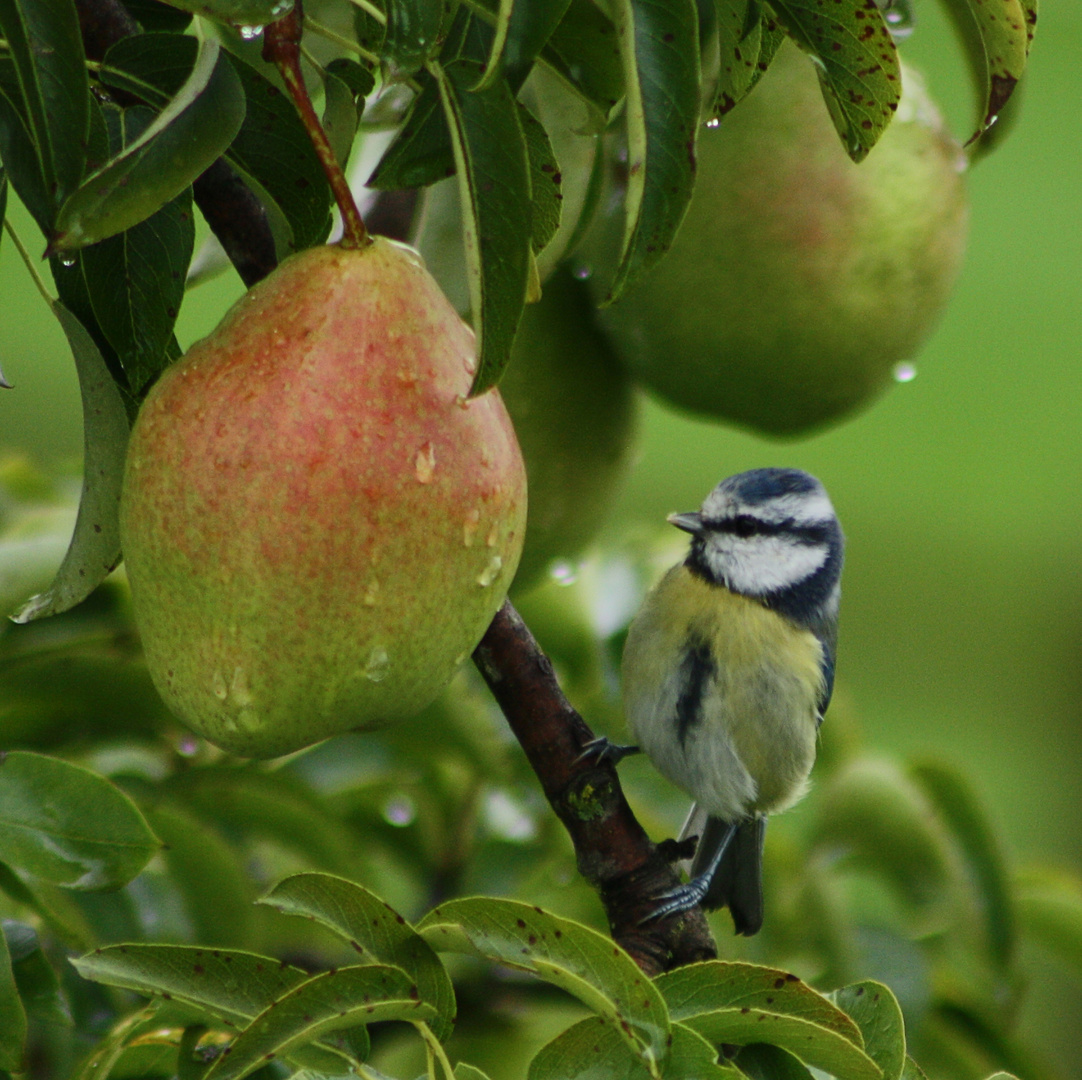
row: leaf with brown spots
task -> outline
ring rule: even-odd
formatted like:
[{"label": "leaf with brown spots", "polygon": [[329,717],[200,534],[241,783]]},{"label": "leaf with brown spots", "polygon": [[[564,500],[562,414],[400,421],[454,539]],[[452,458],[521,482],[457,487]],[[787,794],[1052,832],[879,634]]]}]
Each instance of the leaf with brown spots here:
[{"label": "leaf with brown spots", "polygon": [[572,1077],[617,1078],[621,1080],[646,1080],[659,1075],[677,1080],[743,1080],[744,1074],[735,1068],[718,1063],[718,1049],[684,1025],[674,1024],[668,1054],[661,1065],[635,1053],[613,1028],[597,1017],[590,1017],[570,1027],[542,1048],[531,1062],[527,1080],[567,1080]]},{"label": "leaf with brown spots", "polygon": [[363,887],[345,879],[322,873],[309,872],[295,875],[282,881],[259,901],[283,913],[314,919],[349,944],[357,953],[380,963],[395,965],[408,973],[416,985],[420,1000],[434,1007],[434,1015],[429,1025],[441,1042],[450,1034],[454,1023],[456,1007],[454,990],[444,965],[429,945],[406,920],[380,898]]},{"label": "leaf with brown spots", "polygon": [[863,1049],[863,1039],[858,1025],[831,1001],[795,976],[779,969],[741,962],[709,961],[682,967],[659,976],[655,982],[665,998],[674,1019],[685,1021],[698,1014],[721,1008],[756,1008],[798,1017],[830,1030]]},{"label": "leaf with brown spots", "polygon": [[848,154],[855,161],[862,160],[878,140],[892,119],[901,97],[902,81],[900,63],[891,33],[875,0],[841,0],[827,4],[814,0],[772,0],[772,6],[787,32],[815,61],[827,106]]},{"label": "leaf with brown spots", "polygon": [[313,977],[274,1001],[239,1034],[227,1053],[220,1056],[205,1076],[205,1080],[239,1080],[272,1060],[288,1056],[298,1048],[335,1031],[370,1023],[392,1020],[425,1021],[435,1016],[435,1009],[418,999],[412,980],[399,968],[386,965],[363,965],[329,970]]},{"label": "leaf with brown spots", "polygon": [[[249,952],[184,946],[131,944],[103,947],[72,961],[81,976],[89,980],[169,1000],[173,1006],[185,1006],[201,1017],[210,1017],[232,1029],[242,1029],[272,1003],[309,979],[309,974],[278,960]],[[318,1045],[290,1055],[299,1062],[317,1069],[340,1071],[353,1055]]]},{"label": "leaf with brown spots", "polygon": [[689,205],[695,175],[701,89],[697,12],[691,0],[664,3],[657,0],[620,0],[612,6],[626,85],[626,119],[628,154],[628,181],[625,202],[625,227],[620,259],[607,301],[613,300],[663,256],[670,246]]},{"label": "leaf with brown spots", "polygon": [[626,1041],[635,1055],[647,1054],[660,1063],[667,1055],[671,1026],[663,997],[628,954],[609,938],[588,927],[521,902],[485,897],[451,901],[431,911],[416,927],[435,950],[466,953],[533,974],[566,990],[592,1009]]},{"label": "leaf with brown spots", "polygon": [[883,1071],[883,1080],[901,1080],[906,1056],[906,1042],[903,1016],[899,1005],[890,989],[881,983],[867,980],[844,987],[829,994],[831,1000],[847,1013],[859,1026],[863,1034],[866,1052]]},{"label": "leaf with brown spots", "polygon": [[992,125],[1013,94],[1025,70],[1037,19],[1037,0],[942,0],[961,40],[981,101],[977,128],[968,143],[973,143]]}]

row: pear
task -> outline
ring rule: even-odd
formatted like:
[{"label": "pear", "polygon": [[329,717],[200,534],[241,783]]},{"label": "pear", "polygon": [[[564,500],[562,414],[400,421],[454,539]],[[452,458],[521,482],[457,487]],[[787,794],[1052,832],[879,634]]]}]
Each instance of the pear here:
[{"label": "pear", "polygon": [[294,255],[238,302],[217,329],[166,371],[147,397],[131,434],[121,507],[121,534],[136,618],[152,677],[168,706],[193,729],[230,752],[253,757],[275,757],[347,730],[373,728],[414,715],[436,697],[477,644],[513,579],[524,539],[526,475],[513,429],[497,391],[466,399],[476,363],[474,338],[413,251],[379,238],[365,248],[320,247]]},{"label": "pear", "polygon": [[608,518],[629,473],[637,444],[638,401],[633,383],[596,325],[587,287],[561,269],[545,282],[541,299],[525,309],[509,365],[499,385],[522,450],[530,491],[525,544],[512,592],[517,596],[539,582],[553,562],[574,558],[588,545]]},{"label": "pear", "polygon": [[[951,292],[964,253],[967,219],[964,152],[946,129],[917,72],[903,68],[904,95],[895,118],[867,159],[857,166],[846,155],[828,117],[812,62],[793,45],[785,44],[755,91],[715,127],[700,129],[696,191],[673,246],[657,267],[599,316],[620,357],[640,381],[666,401],[692,413],[727,420],[765,434],[787,437],[818,428],[873,400],[889,383],[896,364],[914,356],[937,322]],[[598,302],[605,300],[603,274],[591,278]]]}]

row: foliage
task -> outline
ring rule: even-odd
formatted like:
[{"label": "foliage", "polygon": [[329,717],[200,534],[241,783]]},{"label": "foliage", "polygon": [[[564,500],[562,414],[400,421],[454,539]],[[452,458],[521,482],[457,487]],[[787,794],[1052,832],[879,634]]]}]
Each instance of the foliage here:
[{"label": "foliage", "polygon": [[[758,939],[729,946],[726,914],[716,917],[727,959],[678,969],[650,982],[605,934],[596,900],[575,875],[573,855],[478,686],[464,679],[415,721],[380,735],[340,737],[277,763],[238,763],[179,729],[154,695],[134,641],[123,578],[114,574],[89,602],[49,621],[10,626],[0,638],[0,719],[10,751],[0,767],[0,879],[9,959],[0,969],[0,1063],[15,1076],[28,1058],[36,1076],[366,1076],[440,1074],[445,1055],[471,1062],[492,1077],[529,1076],[809,1076],[810,1067],[840,1078],[920,1077],[911,1055],[935,1076],[970,1077],[1003,1068],[1029,1078],[1049,1076],[1039,1054],[1009,1033],[1020,996],[1019,941],[1038,940],[1082,976],[1082,883],[1059,874],[1010,867],[983,809],[958,771],[937,762],[899,766],[867,754],[843,702],[825,727],[816,789],[803,812],[777,820],[767,854],[769,919]],[[578,707],[609,725],[619,724],[611,677],[624,626],[597,627],[598,580],[635,582],[604,601],[634,612],[658,554],[651,545],[632,544],[589,565],[574,585],[547,584],[522,602]],[[22,589],[48,573],[39,550],[55,552],[70,520],[57,486],[14,458],[4,466],[3,565],[23,569]],[[659,834],[676,797],[659,779],[627,768],[633,799]]]},{"label": "foliage", "polygon": [[[275,258],[325,241],[332,226],[331,193],[304,131],[254,40],[289,0],[131,0],[118,10],[136,23],[98,54],[85,46],[78,19],[103,7],[73,0],[0,0],[0,219],[10,185],[42,231],[57,299],[38,281],[71,345],[83,393],[86,465],[77,516],[68,490],[17,461],[4,462],[0,495],[0,596],[19,619],[0,633],[0,893],[0,1076],[189,1078],[415,1075],[419,1068],[465,1077],[529,1070],[530,1077],[651,1076],[917,1078],[911,1052],[943,1076],[969,1077],[998,1068],[1046,1076],[1038,1055],[1010,1035],[1019,996],[1018,938],[1032,934],[1077,969],[1082,951],[1082,885],[1058,874],[1008,867],[983,811],[959,774],[940,764],[890,765],[863,754],[842,716],[826,727],[819,786],[804,815],[780,828],[768,853],[772,920],[746,953],[648,979],[603,932],[595,900],[576,879],[573,857],[477,685],[465,678],[410,725],[381,736],[346,736],[269,765],[241,764],[178,729],[148,682],[120,574],[114,514],[129,422],[150,384],[180,352],[173,330],[194,251],[194,215],[213,162],[225,162],[266,214]],[[368,182],[377,191],[424,187],[457,174],[472,319],[482,347],[475,393],[500,379],[526,300],[536,297],[542,251],[570,255],[597,206],[587,167],[576,220],[559,222],[563,186],[557,145],[622,128],[631,178],[612,292],[617,295],[665,254],[691,196],[701,100],[716,121],[752,90],[786,34],[816,59],[831,116],[851,157],[862,159],[891,120],[900,77],[888,8],[839,4],[828,19],[803,0],[652,3],[647,0],[474,0],[437,6],[418,0],[311,0],[305,40],[333,147],[344,163],[356,143],[392,135]],[[618,567],[636,585],[608,597],[624,614],[599,626],[579,588],[545,587],[526,603],[578,707],[615,727],[614,660],[649,559],[636,556]],[[1037,13],[1030,0],[1005,0],[994,18],[981,0],[948,0],[981,89],[980,129],[992,122],[1022,74]],[[572,98],[583,120],[553,128],[543,78]],[[670,798],[656,784],[645,803],[658,808]]]}]

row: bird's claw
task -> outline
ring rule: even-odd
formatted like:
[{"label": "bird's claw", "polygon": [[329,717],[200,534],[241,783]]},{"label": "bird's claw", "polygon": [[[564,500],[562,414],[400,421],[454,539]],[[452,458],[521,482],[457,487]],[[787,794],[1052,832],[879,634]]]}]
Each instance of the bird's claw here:
[{"label": "bird's claw", "polygon": [[614,743],[605,736],[600,736],[589,741],[582,749],[575,761],[579,762],[591,760],[598,764],[607,763],[615,765],[627,757],[641,752],[641,748],[634,745],[622,745]]},{"label": "bird's claw", "polygon": [[639,920],[638,926],[642,926],[673,915],[683,913],[701,905],[707,894],[710,883],[709,875],[700,875],[691,881],[664,892],[657,897],[658,905],[648,914]]}]

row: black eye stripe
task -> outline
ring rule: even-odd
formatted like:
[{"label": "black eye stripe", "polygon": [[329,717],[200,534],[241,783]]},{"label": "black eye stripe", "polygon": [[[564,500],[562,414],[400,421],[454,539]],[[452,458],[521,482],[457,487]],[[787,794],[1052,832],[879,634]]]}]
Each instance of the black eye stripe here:
[{"label": "black eye stripe", "polygon": [[742,514],[731,518],[705,522],[707,530],[734,535],[739,537],[746,538],[756,535],[767,536],[787,536],[802,544],[813,545],[824,543],[829,537],[830,523],[825,522],[807,525],[798,525],[795,520],[790,518],[780,522],[767,522],[750,515]]}]

